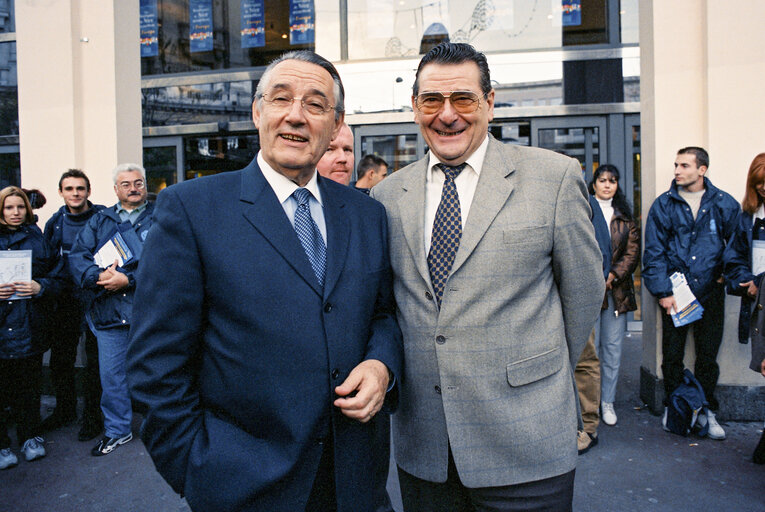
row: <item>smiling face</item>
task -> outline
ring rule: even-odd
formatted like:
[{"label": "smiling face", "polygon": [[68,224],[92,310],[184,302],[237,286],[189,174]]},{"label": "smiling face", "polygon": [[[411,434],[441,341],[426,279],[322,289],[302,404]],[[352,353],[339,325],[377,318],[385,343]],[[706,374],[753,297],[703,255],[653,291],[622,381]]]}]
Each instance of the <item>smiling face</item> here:
[{"label": "smiling face", "polygon": [[[332,77],[326,70],[316,64],[295,60],[285,60],[276,65],[267,76],[268,82],[263,89],[265,98],[253,103],[253,121],[258,130],[262,157],[273,169],[299,185],[305,185],[312,177],[317,164],[342,125],[344,117],[341,113],[337,118],[334,110],[315,114],[305,111],[300,99],[320,97],[325,99],[328,104],[334,106],[336,102]],[[289,108],[281,108],[267,100],[277,97],[295,98]]]},{"label": "smiling face", "polygon": [[480,87],[480,75],[478,65],[471,61],[458,64],[441,64],[435,63],[427,64],[421,69],[418,80],[420,94],[430,92],[440,92],[445,95],[454,91],[472,91],[480,97],[478,109],[468,114],[456,112],[450,101],[444,102],[443,109],[433,114],[424,114],[416,107],[416,98],[412,97],[412,104],[415,114],[415,122],[419,125],[424,138],[431,151],[444,163],[451,165],[459,165],[475,152],[487,136],[488,124],[493,118],[494,90],[490,91],[485,99]]},{"label": "smiling face", "polygon": [[14,195],[10,195],[6,197],[3,206],[3,220],[10,228],[16,228],[22,225],[26,217],[27,211],[25,203],[21,197]]},{"label": "smiling face", "polygon": [[91,193],[84,178],[69,177],[62,180],[59,192],[65,203],[70,213],[82,213],[88,209],[87,200]]},{"label": "smiling face", "polygon": [[127,210],[131,210],[140,206],[146,201],[147,193],[144,180],[141,172],[136,170],[121,172],[117,174],[116,183],[114,187],[115,192],[120,202],[121,206]]},{"label": "smiling face", "polygon": [[348,185],[350,182],[355,162],[353,150],[353,136],[349,127],[344,124],[341,128],[337,136],[331,141],[329,146],[324,155],[318,163],[317,168],[320,175],[343,185]]}]

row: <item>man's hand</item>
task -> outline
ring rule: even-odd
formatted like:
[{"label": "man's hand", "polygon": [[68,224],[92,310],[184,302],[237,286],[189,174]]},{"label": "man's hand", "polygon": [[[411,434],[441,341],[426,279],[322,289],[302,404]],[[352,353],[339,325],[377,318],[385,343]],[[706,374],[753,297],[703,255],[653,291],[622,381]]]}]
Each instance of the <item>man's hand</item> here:
[{"label": "man's hand", "polygon": [[668,315],[672,315],[672,310],[675,309],[676,311],[676,304],[674,296],[670,296],[659,299],[659,305],[665,310]]},{"label": "man's hand", "polygon": [[344,382],[335,389],[336,394],[343,397],[355,392],[355,396],[349,398],[339,398],[334,401],[334,405],[340,409],[342,413],[348,417],[364,423],[368,422],[382,407],[389,382],[389,375],[387,367],[379,360],[370,359],[363,361],[352,370]]},{"label": "man's hand", "polygon": [[740,283],[739,286],[743,288],[746,288],[746,292],[749,297],[751,298],[755,298],[758,292],[758,288],[757,287],[754,283],[754,281],[747,281],[749,282]]},{"label": "man's hand", "polygon": [[611,290],[613,286],[613,282],[616,278],[615,274],[611,272],[609,272],[609,274],[606,280],[606,290]]},{"label": "man's hand", "polygon": [[23,297],[36,295],[40,292],[41,288],[40,284],[32,280],[33,281],[15,282],[13,284],[15,291],[18,295]]},{"label": "man's hand", "polygon": [[121,272],[117,271],[118,262],[116,259],[113,264],[104,271],[100,273],[99,278],[96,284],[103,287],[109,291],[117,291],[128,286],[130,284],[127,276]]},{"label": "man's hand", "polygon": [[0,284],[0,300],[6,300],[10,298],[15,292],[14,284],[10,283],[6,283],[4,284]]}]

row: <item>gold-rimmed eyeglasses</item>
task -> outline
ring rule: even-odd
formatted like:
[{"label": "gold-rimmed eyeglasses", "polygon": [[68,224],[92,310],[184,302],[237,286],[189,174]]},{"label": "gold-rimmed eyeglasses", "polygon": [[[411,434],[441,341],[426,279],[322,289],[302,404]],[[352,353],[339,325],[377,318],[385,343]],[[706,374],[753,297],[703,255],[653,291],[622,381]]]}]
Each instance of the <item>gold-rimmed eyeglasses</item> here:
[{"label": "gold-rimmed eyeglasses", "polygon": [[479,95],[471,91],[457,91],[445,92],[431,91],[418,94],[415,101],[416,106],[421,113],[426,114],[434,114],[440,111],[444,107],[447,97],[455,111],[464,114],[474,113],[478,108],[480,104],[480,99]]},{"label": "gold-rimmed eyeglasses", "polygon": [[278,92],[276,93],[269,93],[262,96],[263,101],[271,108],[278,111],[286,111],[292,108],[294,101],[300,101],[303,111],[314,116],[320,116],[330,111],[334,108],[325,97],[316,94],[308,95],[301,97],[294,97],[288,93]]},{"label": "gold-rimmed eyeglasses", "polygon": [[142,180],[137,180],[132,182],[126,181],[118,183],[118,187],[124,191],[127,191],[134,187],[134,188],[138,190],[142,190],[145,186],[145,182]]}]

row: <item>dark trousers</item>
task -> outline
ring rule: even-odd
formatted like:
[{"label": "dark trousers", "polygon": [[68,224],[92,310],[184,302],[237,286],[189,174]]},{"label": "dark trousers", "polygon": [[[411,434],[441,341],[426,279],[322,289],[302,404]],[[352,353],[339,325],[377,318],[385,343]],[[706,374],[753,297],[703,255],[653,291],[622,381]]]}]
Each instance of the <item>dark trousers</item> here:
[{"label": "dark trousers", "polygon": [[[75,368],[76,355],[81,333],[80,331],[68,331],[60,333],[57,342],[51,346],[50,366],[51,376],[56,396],[56,407],[62,413],[74,413],[76,409]],[[85,330],[85,342],[86,364],[84,369],[83,388],[85,403],[84,416],[99,417],[100,411],[101,386],[99,372],[97,339],[87,326]]]},{"label": "dark trousers", "polygon": [[40,435],[40,389],[42,370],[42,354],[30,357],[18,359],[0,359],[0,448],[7,448],[11,446],[11,440],[8,433],[11,423],[15,420],[17,432],[17,440],[20,444],[33,437]]},{"label": "dark trousers", "polygon": [[567,512],[572,510],[575,471],[542,480],[500,487],[474,488],[466,488],[460,481],[450,450],[447,481],[443,483],[435,483],[420,479],[398,468],[400,487],[405,512],[502,512],[509,511]]},{"label": "dark trousers", "polygon": [[710,409],[717,410],[719,404],[714,396],[714,393],[719,375],[719,367],[716,360],[720,345],[722,341],[724,318],[724,290],[722,285],[716,287],[713,293],[700,304],[705,308],[701,319],[691,324],[675,328],[671,316],[662,311],[662,368],[665,392],[664,405],[668,405],[669,396],[683,381],[682,373],[684,368],[683,361],[687,336],[690,326],[693,326],[696,359],[695,360],[694,374],[704,390]]},{"label": "dark trousers", "polygon": [[336,495],[334,461],[334,456],[333,437],[331,433],[323,440],[323,452],[312,488],[305,510],[307,512],[336,512],[337,508]]}]

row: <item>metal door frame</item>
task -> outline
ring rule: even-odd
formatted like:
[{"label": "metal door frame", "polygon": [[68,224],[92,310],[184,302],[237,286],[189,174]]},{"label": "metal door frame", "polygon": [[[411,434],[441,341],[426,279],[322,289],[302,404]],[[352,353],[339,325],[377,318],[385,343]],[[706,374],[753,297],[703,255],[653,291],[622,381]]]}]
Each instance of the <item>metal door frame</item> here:
[{"label": "metal door frame", "polygon": [[182,136],[143,137],[143,148],[168,147],[174,146],[176,151],[176,174],[178,183],[182,182],[185,178],[184,146],[184,141]]},{"label": "metal door frame", "polygon": [[[365,136],[389,136],[416,135],[416,157],[415,161],[421,159],[425,154],[425,143],[417,124],[411,122],[407,123],[398,123],[371,125],[350,125],[354,136],[354,155],[356,155],[357,164],[363,156],[361,142],[361,138]],[[357,179],[355,168],[353,174],[353,180]]]}]

